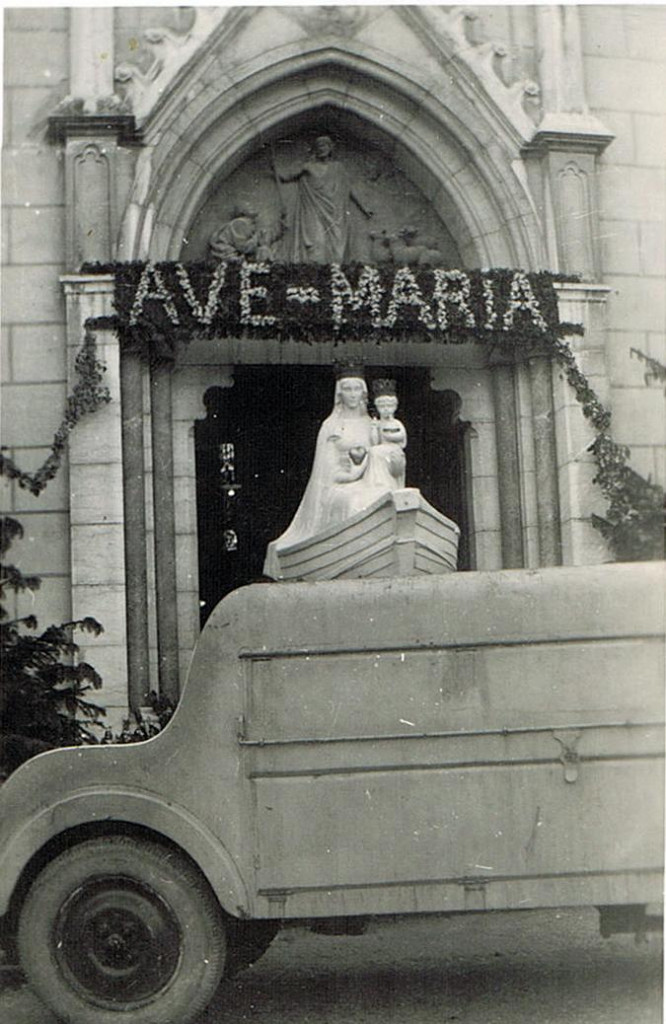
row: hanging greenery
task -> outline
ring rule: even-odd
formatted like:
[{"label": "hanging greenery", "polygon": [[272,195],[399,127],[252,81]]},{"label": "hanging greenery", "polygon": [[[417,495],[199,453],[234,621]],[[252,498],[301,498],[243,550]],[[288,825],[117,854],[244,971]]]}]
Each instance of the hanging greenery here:
[{"label": "hanging greenery", "polygon": [[605,517],[592,515],[592,523],[607,540],[618,561],[651,560],[664,558],[666,511],[664,489],[644,478],[627,465],[630,449],[617,445],[606,432],[597,437],[592,447],[598,469],[595,479],[610,502]]},{"label": "hanging greenery", "polygon": [[647,355],[637,348],[632,347],[630,350],[630,355],[637,358],[646,365],[645,380],[646,385],[649,384],[650,380],[654,380],[666,385],[666,367],[658,360]]},{"label": "hanging greenery", "polygon": [[618,561],[649,560],[664,558],[665,495],[662,488],[641,476],[628,465],[631,450],[616,443],[610,435],[611,413],[601,402],[578,365],[568,344],[561,338],[555,344],[555,355],[565,371],[568,382],[574,391],[584,414],[598,433],[590,448],[597,466],[594,482],[598,483],[609,503],[605,518],[593,514],[592,523],[605,537]]},{"label": "hanging greenery", "polygon": [[93,412],[102,405],[110,401],[110,395],[107,387],[103,383],[104,366],[97,359],[95,336],[89,322],[85,327],[84,341],[75,359],[76,382],[72,392],[67,399],[63,419],[54,436],[50,452],[43,464],[35,473],[29,473],[20,469],[10,457],[0,452],[0,474],[18,481],[19,486],[28,490],[35,496],[39,495],[49,482],[57,473],[61,465],[70,432],[83,416]]},{"label": "hanging greenery", "polygon": [[493,345],[503,344],[510,334],[513,343],[533,347],[582,330],[579,326],[560,323],[554,282],[566,278],[546,272],[533,273],[502,269],[465,271],[392,266],[292,264],[251,262],[240,259],[219,263],[132,263],[85,266],[84,272],[115,273],[116,324],[122,347],[130,347],[149,359],[175,358],[177,346],[198,337],[220,338],[238,337],[317,342],[353,340],[375,343],[399,340],[432,341],[451,345],[472,341]]}]

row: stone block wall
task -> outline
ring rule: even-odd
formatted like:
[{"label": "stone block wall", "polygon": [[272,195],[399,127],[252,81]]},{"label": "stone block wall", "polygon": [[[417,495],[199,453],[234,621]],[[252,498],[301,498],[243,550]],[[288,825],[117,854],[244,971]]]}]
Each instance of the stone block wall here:
[{"label": "stone block wall", "polygon": [[666,481],[663,384],[646,376],[646,365],[631,349],[666,363],[666,87],[666,7],[581,5],[586,89],[591,109],[617,136],[600,159],[598,182],[599,218],[603,281],[613,288],[609,298],[606,350],[610,380],[614,438],[631,447],[633,468],[663,485]]},{"label": "stone block wall", "polygon": [[[69,62],[68,11],[64,9],[6,9],[4,27],[4,87],[5,101],[2,194],[3,263],[2,286],[2,444],[22,470],[34,472],[48,456],[53,436],[62,418],[67,388],[65,309],[59,278],[64,269],[65,199],[63,155],[46,139],[47,116],[68,90]],[[36,613],[41,628],[72,618],[69,536],[69,486],[67,461],[39,497],[3,479],[1,508],[22,522],[26,535],[11,547],[11,559],[22,571],[43,577],[39,592],[22,594],[12,611],[19,614]]]}]

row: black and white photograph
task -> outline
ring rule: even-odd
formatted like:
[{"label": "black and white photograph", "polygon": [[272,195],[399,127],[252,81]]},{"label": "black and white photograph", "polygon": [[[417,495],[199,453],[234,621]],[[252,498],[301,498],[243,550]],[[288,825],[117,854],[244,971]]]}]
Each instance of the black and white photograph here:
[{"label": "black and white photograph", "polygon": [[2,236],[0,457],[0,1022],[17,1024],[663,1024],[666,359],[666,4],[200,4],[38,5],[2,0]]}]

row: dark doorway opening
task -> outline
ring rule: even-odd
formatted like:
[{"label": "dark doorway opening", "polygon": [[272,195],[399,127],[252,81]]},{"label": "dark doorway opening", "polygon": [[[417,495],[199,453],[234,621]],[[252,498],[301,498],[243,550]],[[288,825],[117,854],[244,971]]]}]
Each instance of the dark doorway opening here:
[{"label": "dark doorway opening", "polygon": [[[210,387],[204,397],[207,416],[195,424],[199,574],[202,625],[221,597],[240,586],[263,579],[262,570],[267,545],[287,528],[298,506],[310,474],[319,424],[332,410],[335,374],[330,366],[240,366],[235,369],[233,388]],[[397,382],[400,405],[398,414],[408,430],[407,486],[419,487],[428,501],[459,524],[462,530],[459,569],[469,569],[468,517],[465,496],[464,436],[469,425],[458,421],[459,399],[453,392],[433,392],[428,369],[408,367],[373,367],[365,372],[368,383],[379,377],[393,377]]]}]

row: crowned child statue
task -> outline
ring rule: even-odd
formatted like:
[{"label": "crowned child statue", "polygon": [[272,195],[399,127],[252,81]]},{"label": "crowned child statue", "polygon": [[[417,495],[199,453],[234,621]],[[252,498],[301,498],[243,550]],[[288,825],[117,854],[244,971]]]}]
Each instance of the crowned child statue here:
[{"label": "crowned child statue", "polygon": [[404,452],[407,442],[407,435],[404,426],[395,416],[398,406],[396,381],[388,379],[374,380],[372,386],[375,409],[378,415],[372,426],[372,435],[371,463],[369,467],[369,476],[378,483],[385,482],[389,491],[405,487],[405,471],[406,461]]}]

